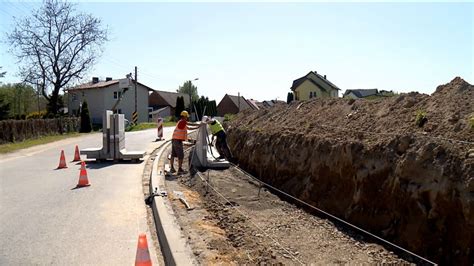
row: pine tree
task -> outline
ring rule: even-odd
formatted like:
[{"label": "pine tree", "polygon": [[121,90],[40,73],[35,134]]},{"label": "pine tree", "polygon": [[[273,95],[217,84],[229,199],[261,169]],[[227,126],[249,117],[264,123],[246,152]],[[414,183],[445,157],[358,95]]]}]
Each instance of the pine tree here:
[{"label": "pine tree", "polygon": [[4,98],[1,94],[0,96],[0,120],[4,120],[9,118],[10,112],[10,103],[8,103],[4,102]]},{"label": "pine tree", "polygon": [[176,100],[175,117],[179,118],[182,111],[185,109],[184,98],[183,96],[178,96]]},{"label": "pine tree", "polygon": [[88,107],[88,105],[86,101],[84,101],[82,105],[81,116],[81,123],[80,132],[83,133],[88,133],[92,131],[92,126],[89,112]]},{"label": "pine tree", "polygon": [[287,104],[291,103],[294,99],[293,93],[292,92],[288,92],[287,99]]}]

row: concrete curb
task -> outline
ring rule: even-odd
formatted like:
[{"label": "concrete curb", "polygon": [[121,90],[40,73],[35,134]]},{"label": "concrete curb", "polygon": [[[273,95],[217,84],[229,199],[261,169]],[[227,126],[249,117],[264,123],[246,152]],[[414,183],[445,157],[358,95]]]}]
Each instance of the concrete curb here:
[{"label": "concrete curb", "polygon": [[[177,222],[174,212],[168,198],[160,196],[155,196],[152,205],[153,214],[159,242],[160,244],[164,259],[166,265],[196,265],[197,263],[194,257],[192,250],[186,242],[186,238],[181,233],[181,229]],[[165,190],[165,177],[163,172],[158,173],[158,162],[166,146],[170,144],[169,140],[167,143],[163,144],[159,152],[157,153],[153,163],[150,181],[150,196],[155,190],[159,193],[161,190]]]}]

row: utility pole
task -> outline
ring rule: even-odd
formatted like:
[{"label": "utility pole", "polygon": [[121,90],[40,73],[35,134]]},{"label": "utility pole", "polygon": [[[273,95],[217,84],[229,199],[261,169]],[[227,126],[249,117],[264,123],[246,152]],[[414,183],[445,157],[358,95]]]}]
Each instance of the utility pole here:
[{"label": "utility pole", "polygon": [[134,112],[132,114],[132,118],[133,124],[137,124],[138,122],[137,102],[137,82],[138,84],[137,77],[137,66],[135,66],[134,84],[135,90],[135,105]]},{"label": "utility pole", "polygon": [[134,109],[136,113],[137,111],[137,81],[138,83],[137,78],[137,66],[135,66],[135,109]]},{"label": "utility pole", "polygon": [[238,112],[240,112],[240,92],[238,92]]}]

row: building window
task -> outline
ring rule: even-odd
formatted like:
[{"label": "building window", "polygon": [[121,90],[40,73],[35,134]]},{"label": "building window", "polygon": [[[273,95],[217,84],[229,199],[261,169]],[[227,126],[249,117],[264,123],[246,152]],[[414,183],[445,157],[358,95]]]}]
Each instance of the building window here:
[{"label": "building window", "polygon": [[313,96],[313,92],[310,92],[309,97],[310,98],[314,97]]},{"label": "building window", "polygon": [[317,98],[316,97],[316,92],[313,92],[313,97]]},{"label": "building window", "polygon": [[121,92],[114,92],[114,99],[119,99],[121,96]]},{"label": "building window", "polygon": [[73,103],[75,101],[77,101],[77,95],[75,94],[71,94],[72,95],[72,99]]}]

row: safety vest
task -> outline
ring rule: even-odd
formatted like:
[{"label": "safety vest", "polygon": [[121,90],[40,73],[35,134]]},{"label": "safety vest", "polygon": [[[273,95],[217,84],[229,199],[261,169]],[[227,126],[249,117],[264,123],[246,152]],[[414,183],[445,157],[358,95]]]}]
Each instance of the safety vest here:
[{"label": "safety vest", "polygon": [[184,129],[179,129],[178,126],[181,121],[181,119],[177,124],[174,130],[172,138],[173,139],[186,141],[187,139],[187,127],[186,125]]},{"label": "safety vest", "polygon": [[221,125],[219,121],[215,120],[214,119],[215,123],[213,124],[211,123],[210,125],[211,133],[214,135],[218,133],[219,131],[223,131],[224,129],[222,125]]}]

